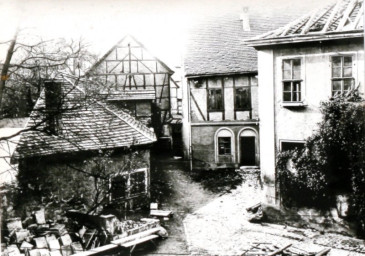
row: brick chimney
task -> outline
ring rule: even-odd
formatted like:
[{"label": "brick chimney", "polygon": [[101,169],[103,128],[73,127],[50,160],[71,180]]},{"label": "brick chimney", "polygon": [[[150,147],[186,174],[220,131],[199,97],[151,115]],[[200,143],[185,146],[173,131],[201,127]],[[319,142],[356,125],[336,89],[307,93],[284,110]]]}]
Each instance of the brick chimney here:
[{"label": "brick chimney", "polygon": [[240,16],[240,20],[242,21],[243,29],[243,31],[248,32],[246,31],[251,31],[250,28],[249,12],[249,8],[247,7],[243,7],[242,12]]},{"label": "brick chimney", "polygon": [[51,81],[47,81],[44,83],[45,89],[45,105],[46,121],[47,129],[50,133],[54,135],[58,135],[60,131],[60,119],[59,121],[62,100],[61,99],[62,87],[62,83],[58,81],[50,80]]}]

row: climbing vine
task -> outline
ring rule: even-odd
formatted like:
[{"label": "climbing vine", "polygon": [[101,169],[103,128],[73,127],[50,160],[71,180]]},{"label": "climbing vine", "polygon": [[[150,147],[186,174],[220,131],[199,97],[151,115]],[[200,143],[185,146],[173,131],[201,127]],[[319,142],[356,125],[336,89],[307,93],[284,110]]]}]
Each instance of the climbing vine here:
[{"label": "climbing vine", "polygon": [[348,195],[349,199],[349,207],[348,216],[357,222],[361,235],[365,235],[365,112],[364,103],[358,95],[350,95],[351,97],[340,96],[325,102],[321,102],[321,111],[323,115],[323,119],[319,124],[318,130],[310,137],[306,141],[304,148],[278,154],[277,168],[280,188],[283,204],[287,206],[304,206],[322,208],[327,208],[335,205],[335,200],[337,195]]}]

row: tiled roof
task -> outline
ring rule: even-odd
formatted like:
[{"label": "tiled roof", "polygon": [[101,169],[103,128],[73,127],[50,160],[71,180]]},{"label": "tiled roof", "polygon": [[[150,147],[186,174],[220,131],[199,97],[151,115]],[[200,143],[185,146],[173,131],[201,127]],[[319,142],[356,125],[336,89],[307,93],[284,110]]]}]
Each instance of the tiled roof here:
[{"label": "tiled roof", "polygon": [[22,158],[63,153],[67,153],[91,150],[109,149],[135,145],[149,144],[155,142],[156,138],[154,132],[137,120],[128,114],[120,110],[114,112],[114,106],[91,99],[88,100],[84,92],[68,83],[65,83],[62,91],[67,92],[63,98],[62,113],[60,119],[60,131],[57,136],[45,132],[45,124],[41,122],[45,121],[44,107],[45,109],[44,91],[41,95],[36,104],[32,113],[26,129],[39,125],[36,131],[32,130],[24,132],[15,153],[15,158]]},{"label": "tiled roof", "polygon": [[216,75],[217,74],[235,74],[253,72],[257,72],[257,53],[255,49],[244,44],[245,40],[279,27],[282,26],[292,19],[299,16],[292,13],[287,13],[279,15],[271,14],[261,14],[250,7],[249,13],[250,31],[244,31],[242,22],[239,11],[208,19],[204,22],[193,28],[190,32],[185,52],[184,65],[186,76]]},{"label": "tiled roof", "polygon": [[337,39],[351,37],[363,37],[363,32],[364,8],[362,0],[340,0],[323,8],[317,9],[293,21],[285,26],[248,40],[250,45],[264,45],[293,42],[310,41],[318,39],[323,40]]}]

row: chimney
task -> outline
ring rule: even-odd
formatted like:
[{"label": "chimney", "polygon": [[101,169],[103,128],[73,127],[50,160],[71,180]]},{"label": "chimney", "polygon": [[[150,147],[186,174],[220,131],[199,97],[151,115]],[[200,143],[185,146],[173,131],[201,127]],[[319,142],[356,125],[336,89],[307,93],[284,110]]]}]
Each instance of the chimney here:
[{"label": "chimney", "polygon": [[242,20],[243,30],[244,31],[246,32],[251,31],[250,28],[249,12],[249,8],[247,7],[243,7],[242,12],[240,16],[240,20]]},{"label": "chimney", "polygon": [[63,83],[52,80],[48,81],[46,81],[44,85],[45,87],[45,105],[46,121],[47,129],[50,133],[54,135],[58,135],[60,130],[60,123],[59,119],[61,107],[61,94],[62,90],[61,86],[62,84]]}]

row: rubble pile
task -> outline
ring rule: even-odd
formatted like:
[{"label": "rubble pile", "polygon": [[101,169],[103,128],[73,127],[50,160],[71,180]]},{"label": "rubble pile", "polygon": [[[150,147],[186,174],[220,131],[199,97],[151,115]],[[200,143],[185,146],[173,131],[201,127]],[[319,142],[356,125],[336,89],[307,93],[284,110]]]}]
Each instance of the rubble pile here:
[{"label": "rubble pile", "polygon": [[281,256],[312,256],[327,255],[330,251],[329,249],[325,249],[319,252],[313,253],[296,247],[291,244],[287,244],[286,246],[280,247],[277,245],[272,243],[262,242],[254,242],[249,250],[248,250],[241,255],[244,256],[257,256],[261,255],[270,256],[276,255]]},{"label": "rubble pile", "polygon": [[27,218],[23,221],[19,218],[8,219],[6,227],[9,234],[4,237],[1,250],[3,256],[66,256],[75,254],[109,244],[115,240],[123,238],[157,227],[162,228],[158,235],[161,237],[165,236],[164,230],[157,219],[143,219],[139,221],[128,220],[124,221],[120,221],[113,215],[99,215],[101,216],[83,214],[75,211],[71,211],[67,218],[64,218],[62,223],[55,222],[50,220],[46,222],[44,208],[33,213],[32,217]]}]

